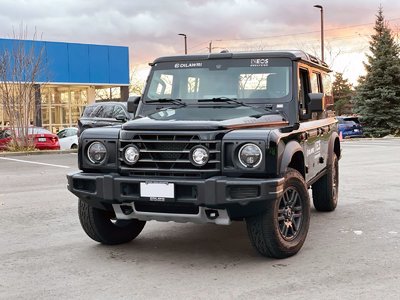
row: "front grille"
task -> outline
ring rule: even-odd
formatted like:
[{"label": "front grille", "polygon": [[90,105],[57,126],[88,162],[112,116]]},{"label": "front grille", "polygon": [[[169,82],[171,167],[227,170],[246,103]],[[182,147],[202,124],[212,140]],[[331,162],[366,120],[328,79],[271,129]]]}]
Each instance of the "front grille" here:
[{"label": "front grille", "polygon": [[[120,153],[119,157],[121,172],[131,175],[152,174],[156,176],[182,176],[205,177],[214,175],[220,171],[221,157],[221,141],[212,139],[208,140],[201,140],[198,135],[184,134],[160,134],[156,135],[144,134],[135,134],[132,139],[126,140],[120,140],[120,145],[119,149]],[[210,155],[208,163],[201,167],[194,166],[191,162],[189,158],[192,148],[201,145],[208,149]],[[122,157],[124,147],[134,144],[140,149],[140,157],[138,162],[134,165],[130,165],[125,162]]]}]

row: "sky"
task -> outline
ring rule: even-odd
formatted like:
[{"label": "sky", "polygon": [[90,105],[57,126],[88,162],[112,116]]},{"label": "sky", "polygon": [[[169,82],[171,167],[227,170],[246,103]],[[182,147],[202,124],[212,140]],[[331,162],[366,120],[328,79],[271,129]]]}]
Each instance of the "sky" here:
[{"label": "sky", "polygon": [[324,9],[325,59],[333,71],[342,72],[352,83],[356,83],[358,77],[364,73],[363,63],[368,47],[379,5],[383,6],[384,15],[394,33],[400,33],[400,1],[388,0],[279,0],[153,0],[13,0],[0,0],[0,37],[11,39],[22,23],[28,30],[28,38],[36,31],[41,40],[129,46],[130,64],[138,77],[146,77],[148,70],[148,63],[160,56],[184,54],[184,39],[179,33],[187,34],[188,54],[207,53],[210,41],[213,52],[219,52],[224,49],[239,51],[290,49],[301,49],[320,57],[320,10],[312,5],[322,5]]}]

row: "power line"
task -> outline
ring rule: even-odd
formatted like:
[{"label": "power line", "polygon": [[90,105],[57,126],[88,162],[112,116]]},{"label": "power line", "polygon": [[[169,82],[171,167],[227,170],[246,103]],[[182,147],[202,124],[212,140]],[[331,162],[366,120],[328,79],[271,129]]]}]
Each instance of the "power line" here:
[{"label": "power line", "polygon": [[[220,39],[212,40],[218,42],[223,41],[227,41],[248,40],[253,40],[271,38],[292,36],[309,34],[313,33],[317,33],[321,32],[318,29],[317,31],[313,31],[296,33],[291,34],[273,35],[261,37],[240,38],[232,39]],[[375,24],[375,22],[371,22],[373,23],[368,23],[352,25],[341,27],[331,28],[323,30],[326,31],[331,31],[350,28],[366,26],[368,25]],[[395,18],[386,20],[387,21],[391,21],[400,20],[400,18]]]}]

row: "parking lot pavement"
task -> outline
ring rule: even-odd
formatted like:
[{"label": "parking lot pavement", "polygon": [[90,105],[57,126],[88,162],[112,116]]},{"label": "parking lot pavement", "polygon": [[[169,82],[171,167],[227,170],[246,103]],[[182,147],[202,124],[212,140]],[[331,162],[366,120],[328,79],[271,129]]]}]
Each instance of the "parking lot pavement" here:
[{"label": "parking lot pavement", "polygon": [[133,243],[113,247],[100,245],[90,240],[79,226],[76,198],[67,191],[65,174],[77,169],[76,154],[6,157],[22,161],[0,159],[0,299],[73,299],[186,299],[190,298],[241,299],[279,299],[289,297],[297,299],[398,299],[400,292],[400,261],[399,257],[400,239],[400,182],[399,178],[400,160],[400,140],[364,140],[343,142],[343,157],[340,163],[340,198],[337,210],[332,213],[318,213],[312,209],[310,230],[304,247],[296,256],[283,260],[264,259],[251,248],[243,222],[228,226],[204,225],[149,222],[142,233]]}]

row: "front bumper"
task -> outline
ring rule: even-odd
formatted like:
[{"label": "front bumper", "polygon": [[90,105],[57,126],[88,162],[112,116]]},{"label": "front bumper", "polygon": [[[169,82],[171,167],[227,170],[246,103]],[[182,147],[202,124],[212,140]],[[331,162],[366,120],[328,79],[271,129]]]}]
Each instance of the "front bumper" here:
[{"label": "front bumper", "polygon": [[283,191],[284,178],[264,179],[242,178],[232,178],[224,176],[216,176],[205,179],[194,179],[165,177],[149,178],[122,176],[116,173],[107,174],[75,172],[67,175],[68,183],[68,189],[79,198],[88,200],[94,204],[100,202],[99,204],[116,204],[136,202],[150,202],[149,198],[144,198],[140,196],[140,183],[145,182],[152,181],[173,183],[175,187],[175,197],[172,199],[166,199],[165,202],[180,203],[190,203],[199,206],[205,206],[210,207],[233,203],[247,204],[254,201],[269,200],[275,199],[281,196]]}]

